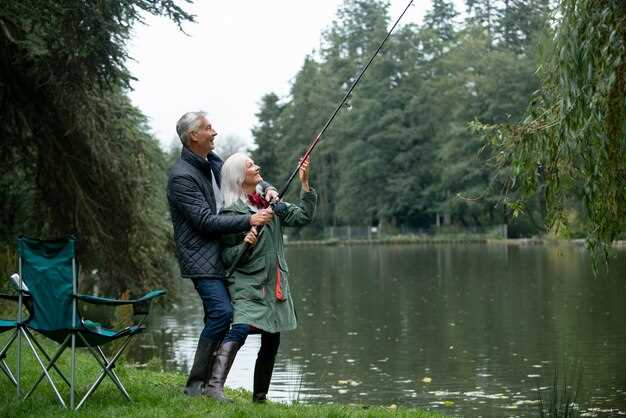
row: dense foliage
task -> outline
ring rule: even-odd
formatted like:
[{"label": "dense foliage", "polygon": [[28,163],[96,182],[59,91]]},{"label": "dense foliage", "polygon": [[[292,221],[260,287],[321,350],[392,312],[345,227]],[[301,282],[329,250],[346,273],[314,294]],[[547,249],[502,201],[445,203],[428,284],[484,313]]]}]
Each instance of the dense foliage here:
[{"label": "dense foliage", "polygon": [[501,167],[513,167],[515,175],[510,187],[520,189],[527,195],[544,188],[549,210],[549,226],[556,228],[571,228],[573,221],[569,208],[576,206],[580,208],[582,222],[593,247],[606,253],[607,245],[626,230],[626,8],[626,2],[619,0],[602,1],[594,0],[561,0],[560,5],[560,17],[553,43],[541,68],[542,87],[535,94],[527,115],[521,123],[483,127],[490,135]]},{"label": "dense foliage", "polygon": [[[480,135],[469,130],[468,124],[474,120],[489,124],[521,121],[532,93],[540,84],[535,72],[539,62],[538,41],[549,32],[549,0],[498,1],[488,0],[468,0],[463,21],[450,0],[434,0],[421,26],[407,23],[394,33],[326,134],[314,155],[314,181],[321,193],[319,225],[363,224],[380,226],[388,231],[397,227],[428,227],[442,222],[469,226],[482,226],[507,223],[513,236],[540,232],[544,212],[541,197],[536,197],[528,216],[514,220],[511,208],[503,204],[502,185],[504,177],[489,166],[490,155]],[[324,33],[320,49],[307,57],[295,79],[288,97],[281,99],[272,93],[265,96],[258,114],[259,122],[253,133],[258,146],[255,156],[276,184],[289,173],[309,142],[317,133],[352,81],[384,36],[389,25],[388,4],[384,1],[345,0],[334,22]]]},{"label": "dense foliage", "polygon": [[5,1],[0,8],[0,168],[2,174],[0,193],[0,240],[12,247],[15,236],[22,233],[40,237],[49,237],[76,234],[80,240],[79,254],[83,269],[107,291],[139,290],[159,283],[172,269],[169,259],[163,256],[170,242],[164,195],[165,173],[165,158],[156,141],[148,135],[145,117],[131,105],[126,95],[132,77],[126,68],[126,45],[133,24],[140,21],[140,13],[166,15],[178,24],[193,18],[171,1],[151,0],[102,1],[54,0]]}]

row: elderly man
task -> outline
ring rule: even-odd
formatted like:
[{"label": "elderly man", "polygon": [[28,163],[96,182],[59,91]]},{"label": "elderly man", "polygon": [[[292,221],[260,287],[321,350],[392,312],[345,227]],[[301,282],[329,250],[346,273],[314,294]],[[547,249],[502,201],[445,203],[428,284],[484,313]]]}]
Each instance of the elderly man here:
[{"label": "elderly man", "polygon": [[[272,219],[272,212],[269,208],[251,215],[231,216],[217,215],[223,204],[219,186],[222,161],[213,151],[216,133],[203,112],[188,112],[179,119],[176,128],[183,146],[180,158],[172,169],[168,179],[167,194],[176,245],[176,254],[182,277],[191,279],[202,301],[204,310],[204,328],[201,333],[190,373],[184,391],[187,395],[196,396],[201,394],[205,383],[210,376],[214,355],[229,327],[232,317],[232,308],[224,279],[225,270],[220,260],[219,237],[224,234],[246,231],[252,227],[269,223]],[[277,195],[277,191],[266,183],[261,186],[269,201]]]}]

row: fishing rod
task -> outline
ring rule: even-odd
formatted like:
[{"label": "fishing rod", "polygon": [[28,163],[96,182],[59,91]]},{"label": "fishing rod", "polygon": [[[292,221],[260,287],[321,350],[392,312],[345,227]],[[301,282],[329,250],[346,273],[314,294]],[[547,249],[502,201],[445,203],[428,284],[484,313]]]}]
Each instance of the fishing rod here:
[{"label": "fishing rod", "polygon": [[[309,146],[295,169],[290,175],[286,183],[278,194],[278,201],[282,198],[287,191],[290,185],[302,166],[319,142],[322,136],[331,124],[342,107],[373,61],[380,51],[387,40],[406,12],[412,4],[414,0],[410,0],[405,8],[386,35],[376,50],[343,97],[319,133],[314,140]],[[226,272],[226,277],[231,276],[234,270],[250,245],[246,243],[244,250],[239,255],[235,261]],[[260,233],[262,226],[257,227],[257,233]]]}]

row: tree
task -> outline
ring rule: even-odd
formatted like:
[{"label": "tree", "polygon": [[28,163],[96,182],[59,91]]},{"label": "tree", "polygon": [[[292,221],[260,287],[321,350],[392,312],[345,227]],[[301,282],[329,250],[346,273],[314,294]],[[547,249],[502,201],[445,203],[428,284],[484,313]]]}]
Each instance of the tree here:
[{"label": "tree", "polygon": [[[277,132],[280,139],[280,146],[277,151],[277,158],[280,162],[279,178],[282,187],[288,176],[295,168],[299,159],[304,153],[308,146],[320,131],[340,98],[341,92],[337,78],[327,66],[319,63],[309,55],[296,77],[290,91],[291,100],[283,107]],[[337,151],[339,144],[339,136],[336,122],[341,121],[341,116],[336,119],[333,128],[328,130],[316,149],[312,159],[314,166],[312,173],[312,183],[319,192],[318,206],[315,223],[335,224],[334,210],[337,181]],[[291,187],[291,198],[297,197],[297,187]]]},{"label": "tree", "polygon": [[[335,176],[329,186],[336,188],[338,198],[335,205],[336,217],[342,221],[357,224],[370,224],[393,221],[392,199],[387,193],[375,193],[372,189],[387,190],[390,159],[396,156],[389,141],[402,114],[396,107],[400,104],[393,97],[393,90],[397,87],[399,68],[393,57],[393,47],[391,41],[375,59],[350,99],[349,106],[345,108],[335,127],[338,184]],[[384,2],[367,2],[353,1],[345,2],[327,39],[325,67],[340,69],[345,81],[340,78],[344,92],[349,87],[358,73],[368,61],[386,34],[388,21],[388,4]]]},{"label": "tree", "polygon": [[[2,241],[8,242],[21,232],[41,236],[79,235],[78,249],[84,272],[98,268],[99,288],[115,292],[150,287],[170,276],[172,263],[162,255],[172,250],[164,194],[165,178],[165,157],[150,134],[145,117],[131,105],[126,95],[132,77],[125,66],[126,46],[133,24],[140,20],[140,12],[167,16],[179,25],[193,18],[172,2],[137,0],[94,2],[50,0],[22,2],[5,2],[0,10],[0,137],[0,170],[25,182],[14,186],[8,194],[19,201],[25,212],[3,231]],[[3,218],[11,207],[2,206]]]},{"label": "tree", "polygon": [[[607,256],[608,244],[624,232],[626,225],[626,123],[626,60],[626,1],[562,0],[559,5],[559,20],[546,62],[541,68],[542,87],[534,96],[524,120],[517,124],[502,124],[483,127],[497,153],[500,166],[513,165],[513,176],[510,184],[527,195],[534,193],[544,185],[547,205],[549,213],[548,226],[552,228],[567,227],[569,202],[582,200],[584,209],[584,227],[591,247]],[[519,210],[524,208],[524,200],[514,203]]]},{"label": "tree", "polygon": [[466,19],[466,23],[470,26],[481,28],[485,31],[490,42],[493,40],[497,10],[497,4],[499,0],[466,0],[466,11],[468,16]]},{"label": "tree", "polygon": [[444,42],[452,42],[455,36],[454,18],[458,16],[453,3],[445,0],[433,0],[431,9],[426,14],[424,18],[424,27],[429,28],[438,38]]},{"label": "tree", "polygon": [[279,102],[279,98],[275,93],[270,93],[263,96],[261,100],[260,109],[256,116],[258,120],[258,124],[253,128],[252,133],[257,146],[252,155],[257,164],[263,169],[263,176],[275,182],[282,178],[284,174],[280,172],[280,165],[277,153],[279,147],[282,139],[279,127],[280,120],[279,119],[283,110],[283,106]]},{"label": "tree", "polygon": [[496,29],[503,45],[507,49],[514,51],[518,53],[522,53],[533,46],[533,36],[544,31],[547,21],[546,17],[548,16],[551,10],[550,5],[550,0],[503,0],[501,5],[495,10],[498,17],[496,24]]}]

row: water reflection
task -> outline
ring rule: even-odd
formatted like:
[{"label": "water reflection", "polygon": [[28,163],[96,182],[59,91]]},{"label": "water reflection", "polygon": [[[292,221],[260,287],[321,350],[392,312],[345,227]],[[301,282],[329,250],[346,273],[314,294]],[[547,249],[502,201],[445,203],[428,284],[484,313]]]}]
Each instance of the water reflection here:
[{"label": "water reflection", "polygon": [[[609,417],[626,410],[626,325],[626,280],[626,252],[619,252],[608,277],[593,278],[588,254],[580,247],[473,245],[409,245],[291,248],[287,249],[300,328],[284,335],[269,396],[274,400],[413,405],[465,416],[534,416],[538,391],[549,392],[555,369],[570,373],[568,383],[575,385],[576,361],[584,367],[582,403],[592,409],[586,413]],[[154,317],[149,332],[133,348],[131,356],[143,363],[156,355],[166,369],[186,372],[191,364],[202,321],[202,310],[192,286],[185,282],[182,294],[190,294],[190,304],[175,307]],[[252,388],[252,370],[261,339],[251,335],[235,362],[226,386]]]}]

